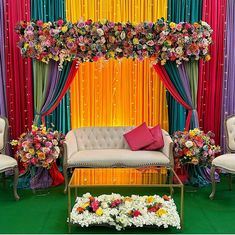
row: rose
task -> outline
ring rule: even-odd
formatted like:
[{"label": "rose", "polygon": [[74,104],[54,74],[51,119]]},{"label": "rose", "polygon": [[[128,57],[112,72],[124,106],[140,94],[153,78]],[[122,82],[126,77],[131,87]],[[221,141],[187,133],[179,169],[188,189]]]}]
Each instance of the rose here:
[{"label": "rose", "polygon": [[189,140],[190,141],[186,141],[185,144],[186,147],[189,148],[193,146],[193,142]]}]

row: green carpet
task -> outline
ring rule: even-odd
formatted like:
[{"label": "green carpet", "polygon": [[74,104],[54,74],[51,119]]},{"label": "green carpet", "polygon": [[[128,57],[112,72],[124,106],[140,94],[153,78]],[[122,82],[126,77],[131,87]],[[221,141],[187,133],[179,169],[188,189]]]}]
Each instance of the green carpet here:
[{"label": "green carpet", "polygon": [[[165,229],[151,228],[131,228],[118,232],[115,228],[99,227],[95,227],[83,228],[72,226],[72,233],[85,234],[99,233],[104,234],[144,233],[148,234],[161,233],[171,234],[176,233],[188,234],[197,233],[235,233],[235,189],[232,191],[228,191],[228,184],[227,177],[223,176],[221,183],[217,184],[216,198],[212,201],[208,198],[211,189],[210,185],[203,188],[196,188],[189,186],[185,186],[184,222],[184,228],[181,230],[170,228]],[[13,196],[12,189],[9,187],[11,179],[7,179],[7,185],[5,188],[0,183],[0,233],[34,233],[38,234],[45,233],[68,233],[68,229],[66,221],[67,215],[67,195],[63,195],[63,186],[49,189],[49,193],[41,196],[33,193],[32,190],[17,190],[21,198],[19,201],[15,201]],[[97,195],[104,193],[110,193],[115,192],[124,195],[129,195],[133,194],[146,195],[157,194],[162,195],[168,193],[168,189],[140,188],[117,188],[84,188],[79,190],[80,195],[87,192]],[[177,204],[179,200],[179,191],[176,190],[173,197]]]}]

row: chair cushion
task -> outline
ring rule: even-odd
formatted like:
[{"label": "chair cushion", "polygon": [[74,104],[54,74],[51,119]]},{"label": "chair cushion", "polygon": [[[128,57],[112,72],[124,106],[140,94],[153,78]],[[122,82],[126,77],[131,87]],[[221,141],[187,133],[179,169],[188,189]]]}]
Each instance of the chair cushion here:
[{"label": "chair cushion", "polygon": [[154,142],[154,139],[145,122],[144,123],[133,129],[127,133],[126,133],[123,135],[128,143],[129,147],[134,151],[138,150]]},{"label": "chair cushion", "polygon": [[16,166],[17,165],[17,161],[13,158],[9,156],[1,154],[0,155],[0,171],[1,171],[8,168],[12,168]]},{"label": "chair cushion", "polygon": [[235,172],[235,154],[224,154],[222,155],[221,155],[217,157],[212,161],[212,165],[216,165],[214,166],[219,167],[229,171]]},{"label": "chair cushion", "polygon": [[156,125],[155,127],[149,129],[154,139],[154,142],[147,146],[142,149],[146,150],[157,150],[161,149],[164,145],[164,143],[162,131],[160,125]]},{"label": "chair cushion", "polygon": [[132,151],[128,149],[105,149],[101,150],[99,149],[97,150],[89,150],[79,151],[73,154],[68,160],[68,166],[98,167],[113,167],[117,166],[124,167],[137,167],[155,165],[161,166],[162,165],[166,166],[170,164],[170,160],[162,152],[154,151]]}]

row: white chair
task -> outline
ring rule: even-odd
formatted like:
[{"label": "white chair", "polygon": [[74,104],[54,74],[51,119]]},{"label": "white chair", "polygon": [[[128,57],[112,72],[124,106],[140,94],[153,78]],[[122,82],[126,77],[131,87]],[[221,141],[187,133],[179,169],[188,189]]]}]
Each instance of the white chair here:
[{"label": "white chair", "polygon": [[17,186],[18,178],[19,174],[17,161],[13,158],[9,156],[5,155],[5,150],[7,142],[8,121],[5,117],[1,117],[0,115],[0,173],[3,173],[9,170],[13,170],[14,172],[14,183],[13,188],[14,192],[14,196],[16,200],[19,200],[19,197],[17,193]]},{"label": "white chair", "polygon": [[235,115],[231,115],[225,119],[225,125],[226,145],[226,153],[215,158],[212,162],[211,173],[212,191],[209,197],[212,201],[214,199],[215,191],[215,176],[214,178],[215,169],[220,169],[224,171],[225,172],[229,173],[229,188],[231,191],[232,185],[232,175],[230,174],[235,174]]}]

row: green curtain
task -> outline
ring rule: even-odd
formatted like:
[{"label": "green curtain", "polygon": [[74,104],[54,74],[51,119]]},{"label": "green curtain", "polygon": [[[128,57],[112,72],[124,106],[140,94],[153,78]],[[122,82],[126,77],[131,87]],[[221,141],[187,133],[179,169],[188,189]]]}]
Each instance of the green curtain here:
[{"label": "green curtain", "polygon": [[[178,23],[184,21],[192,23],[201,20],[202,12],[202,0],[168,0],[168,20]],[[169,124],[169,130],[170,134],[177,130],[183,130],[185,126],[186,116],[187,113],[184,107],[177,102],[171,95],[168,91],[167,93],[168,110]],[[196,62],[191,62],[187,64],[186,69],[190,79],[190,85],[193,92],[193,98],[192,96],[194,106],[196,107],[196,102],[197,86],[195,86],[196,82],[195,78],[198,79],[198,62],[194,61]],[[192,122],[190,126],[195,126]]]},{"label": "green curtain", "polygon": [[[31,17],[33,20],[54,21],[60,18],[64,19],[66,18],[65,13],[65,1],[63,0],[31,0]],[[47,127],[51,127],[51,123],[53,123],[55,127],[54,128],[65,133],[66,133],[71,129],[70,112],[70,90],[68,90],[66,94],[57,107],[51,114],[47,116],[45,120],[46,124]],[[35,115],[37,119],[39,118],[37,114],[38,114],[38,108],[39,107],[35,108]],[[33,66],[34,68],[35,64],[33,61]],[[44,64],[43,66],[47,67],[48,66]],[[36,88],[39,89],[41,88]]]}]

